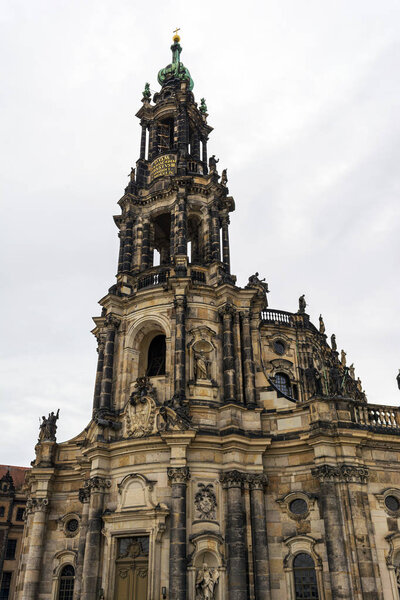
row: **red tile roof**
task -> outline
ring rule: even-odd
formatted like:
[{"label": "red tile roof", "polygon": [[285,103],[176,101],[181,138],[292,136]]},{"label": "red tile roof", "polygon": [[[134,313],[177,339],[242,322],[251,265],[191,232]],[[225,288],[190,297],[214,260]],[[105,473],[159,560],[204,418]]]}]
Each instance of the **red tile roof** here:
[{"label": "red tile roof", "polygon": [[13,479],[14,485],[17,490],[21,488],[23,484],[25,479],[25,475],[28,470],[31,470],[27,467],[12,466],[4,465],[0,465],[0,478],[2,478],[7,472],[9,469],[10,474]]}]

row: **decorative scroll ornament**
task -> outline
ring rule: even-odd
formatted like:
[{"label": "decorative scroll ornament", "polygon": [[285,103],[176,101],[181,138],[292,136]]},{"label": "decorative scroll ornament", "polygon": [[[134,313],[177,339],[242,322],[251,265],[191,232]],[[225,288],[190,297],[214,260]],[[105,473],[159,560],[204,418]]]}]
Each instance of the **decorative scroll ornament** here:
[{"label": "decorative scroll ornament", "polygon": [[323,465],[314,468],[311,472],[314,477],[317,478],[322,482],[330,482],[361,483],[363,484],[367,482],[369,475],[368,468],[345,464],[339,466]]},{"label": "decorative scroll ornament", "polygon": [[207,563],[204,563],[201,568],[197,569],[196,574],[196,600],[215,600],[216,596],[216,592],[215,588],[218,583],[219,577],[220,577],[218,569],[212,567],[208,567]]},{"label": "decorative scroll ornament", "polygon": [[90,501],[90,488],[88,487],[84,487],[79,489],[79,500],[82,504],[87,503]]},{"label": "decorative scroll ornament", "polygon": [[197,518],[201,520],[209,520],[214,521],[216,518],[216,513],[217,501],[215,493],[213,487],[212,483],[209,484],[199,483],[198,486],[199,489],[195,495],[194,503],[197,511]]},{"label": "decorative scroll ornament", "polygon": [[169,467],[167,471],[168,477],[171,484],[180,484],[185,483],[189,480],[191,476],[189,467]]}]

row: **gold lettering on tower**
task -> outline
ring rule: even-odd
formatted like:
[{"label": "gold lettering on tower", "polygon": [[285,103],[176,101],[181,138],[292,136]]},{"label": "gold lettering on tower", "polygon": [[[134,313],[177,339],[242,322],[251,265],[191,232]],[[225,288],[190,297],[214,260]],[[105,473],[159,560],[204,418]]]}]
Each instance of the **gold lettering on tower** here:
[{"label": "gold lettering on tower", "polygon": [[150,181],[162,176],[171,176],[176,174],[176,156],[172,154],[167,154],[161,156],[157,158],[151,163],[150,168]]}]

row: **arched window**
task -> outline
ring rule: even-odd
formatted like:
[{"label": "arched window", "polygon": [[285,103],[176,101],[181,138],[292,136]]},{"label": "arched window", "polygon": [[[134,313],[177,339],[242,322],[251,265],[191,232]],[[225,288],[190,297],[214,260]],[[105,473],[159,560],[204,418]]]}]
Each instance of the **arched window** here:
[{"label": "arched window", "polygon": [[298,553],[293,560],[293,570],[295,594],[295,600],[318,600],[319,596],[314,562],[311,556],[305,553]]},{"label": "arched window", "polygon": [[148,354],[148,358],[146,375],[150,377],[155,376],[165,375],[165,367],[166,345],[166,339],[165,335],[157,335],[151,342],[149,347]]},{"label": "arched window", "polygon": [[72,565],[67,565],[62,568],[60,575],[59,586],[58,600],[72,600],[73,598],[74,585],[75,575],[75,571]]},{"label": "arched window", "polygon": [[290,380],[288,376],[284,373],[276,373],[275,378],[275,384],[278,389],[284,394],[288,396],[292,396]]}]

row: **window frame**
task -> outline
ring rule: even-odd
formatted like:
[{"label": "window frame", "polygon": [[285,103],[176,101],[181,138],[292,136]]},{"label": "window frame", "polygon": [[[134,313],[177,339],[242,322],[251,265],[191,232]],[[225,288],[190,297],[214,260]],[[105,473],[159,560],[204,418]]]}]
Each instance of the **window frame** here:
[{"label": "window frame", "polygon": [[321,557],[316,552],[314,548],[318,541],[308,535],[297,535],[285,540],[285,543],[288,549],[288,552],[284,559],[284,567],[287,589],[287,597],[291,600],[296,600],[295,585],[293,562],[297,555],[303,553],[310,555],[314,563],[318,594],[318,600],[325,600],[325,595],[323,577],[323,566]]},{"label": "window frame", "polygon": [[[73,600],[74,591],[76,575],[76,569],[74,565],[69,562],[66,562],[61,565],[59,570],[58,577],[57,593],[56,598],[58,600]],[[65,576],[64,579],[65,583],[68,580],[72,580],[72,589],[65,591],[70,592],[70,597],[65,598],[64,595],[61,599],[60,595],[62,591],[61,587],[63,575],[63,571],[68,567],[72,567],[74,573],[73,576]]]}]

